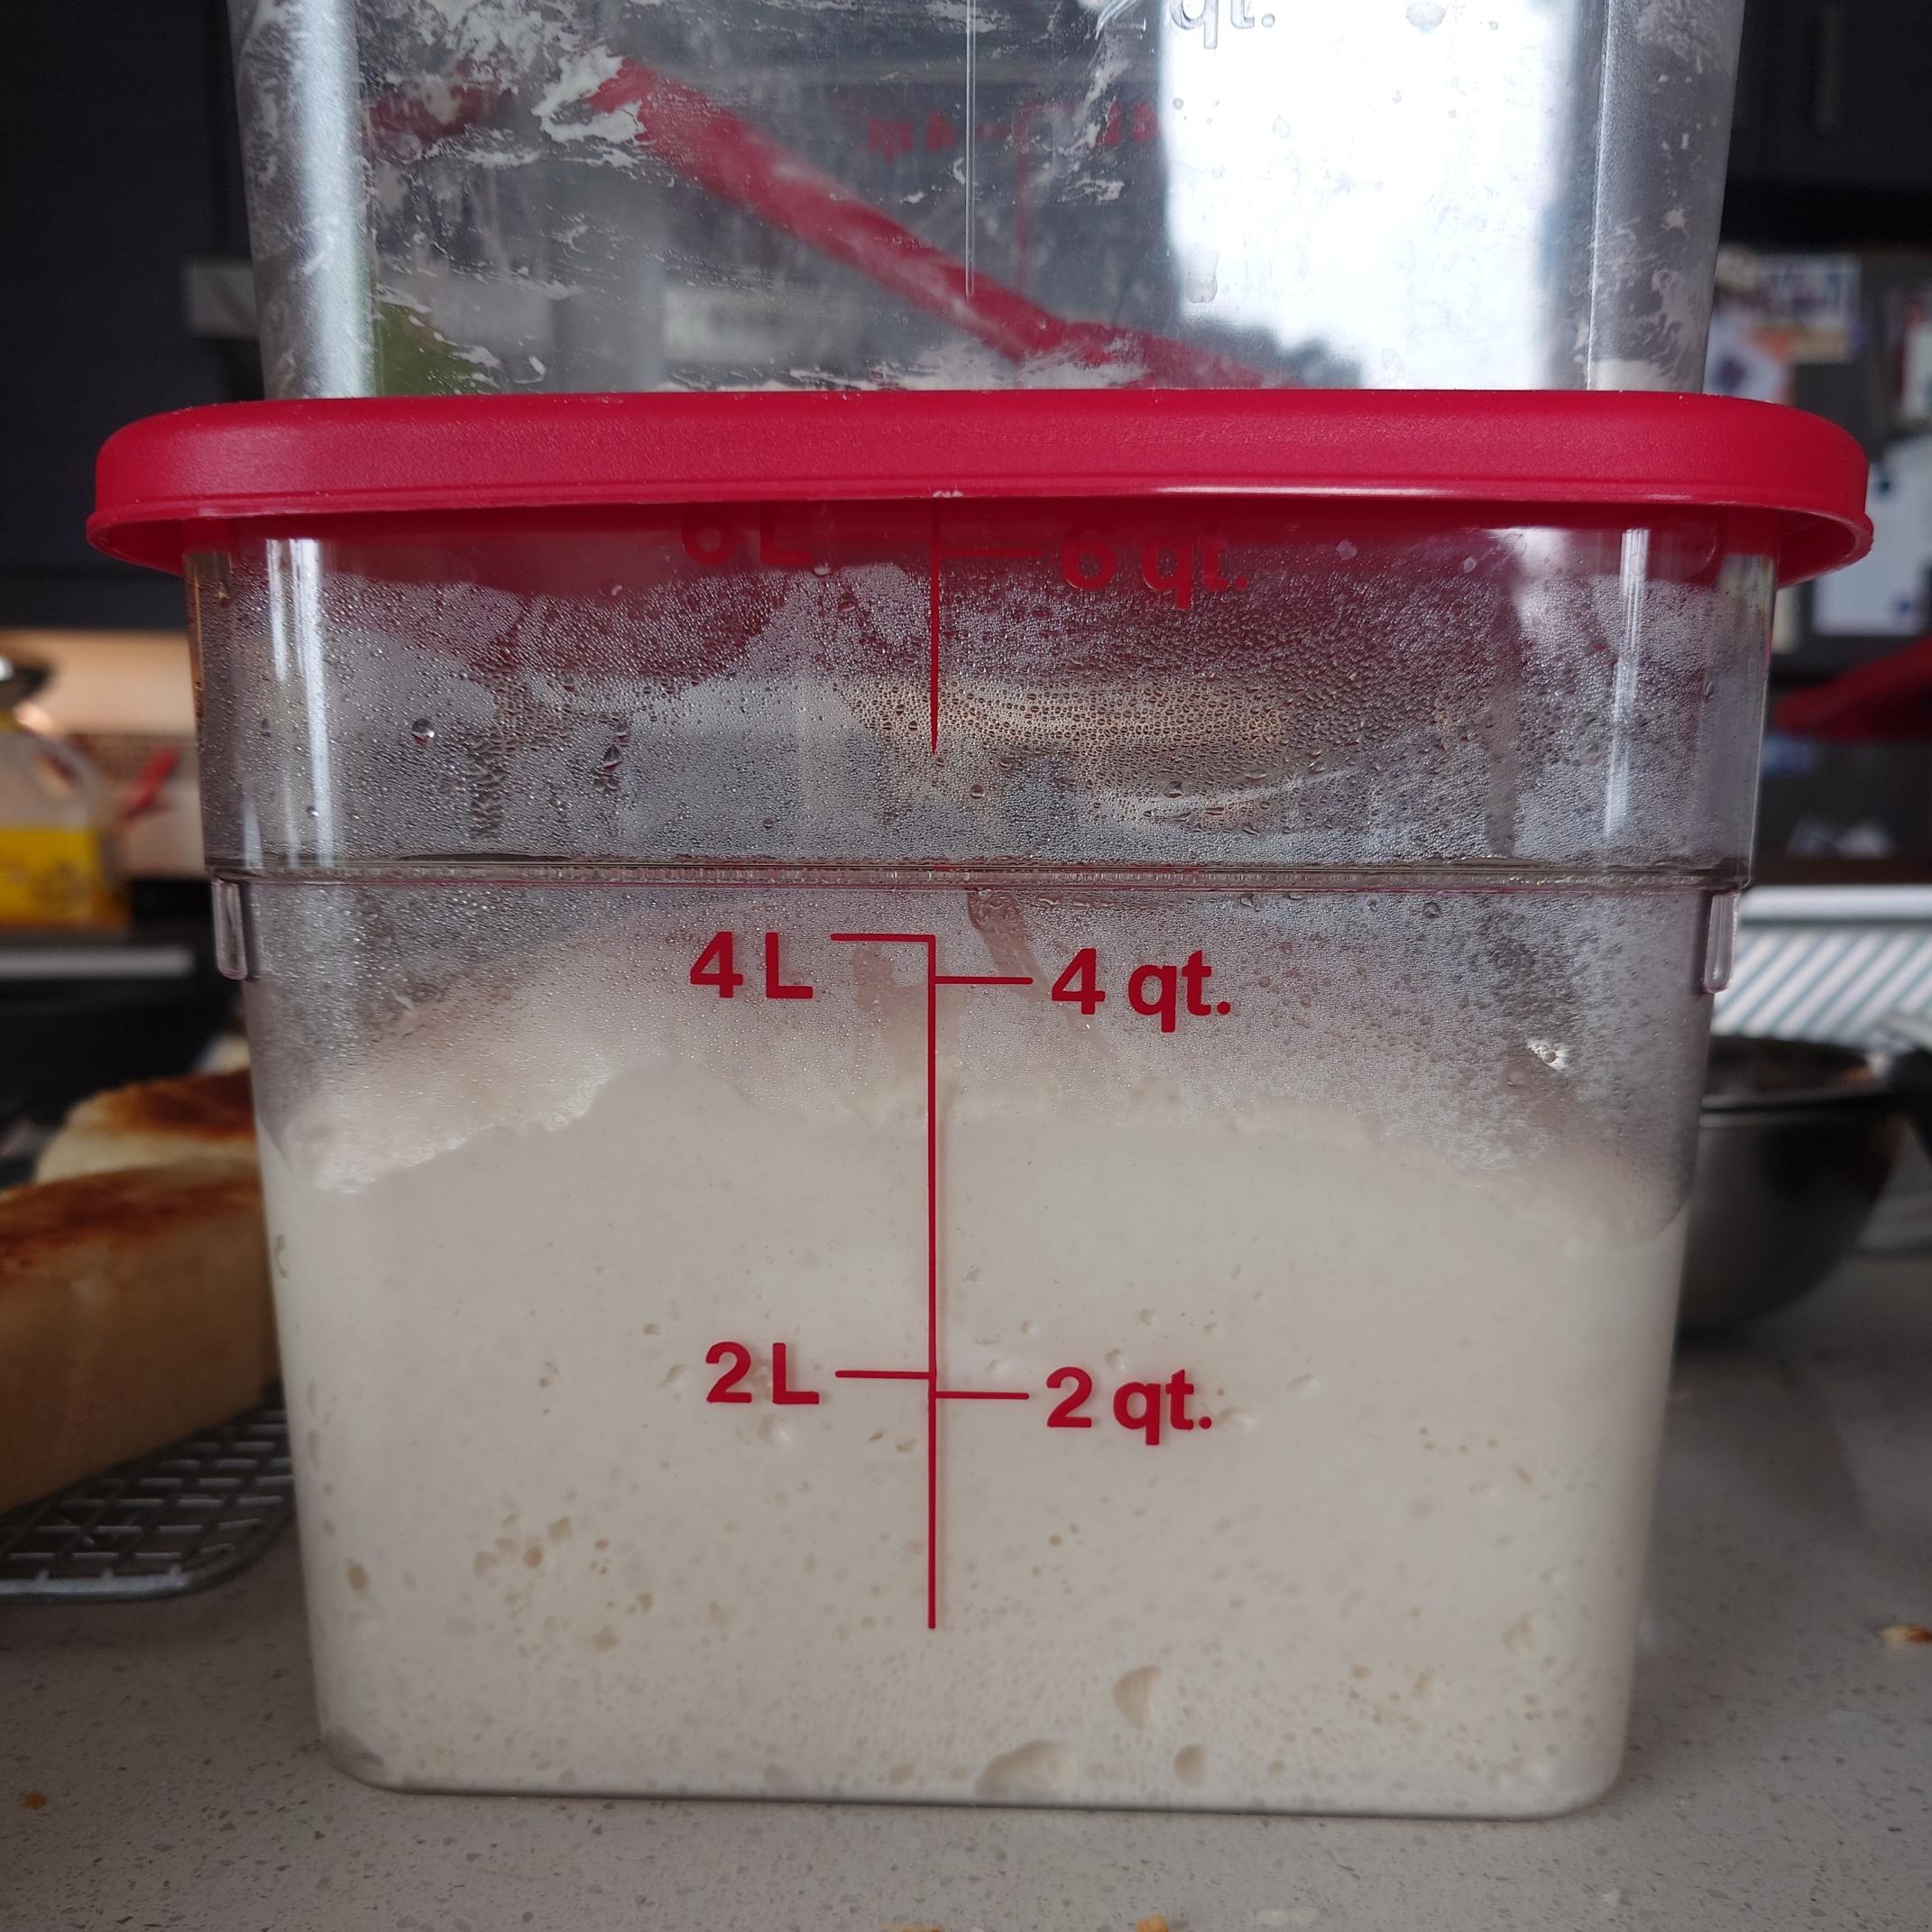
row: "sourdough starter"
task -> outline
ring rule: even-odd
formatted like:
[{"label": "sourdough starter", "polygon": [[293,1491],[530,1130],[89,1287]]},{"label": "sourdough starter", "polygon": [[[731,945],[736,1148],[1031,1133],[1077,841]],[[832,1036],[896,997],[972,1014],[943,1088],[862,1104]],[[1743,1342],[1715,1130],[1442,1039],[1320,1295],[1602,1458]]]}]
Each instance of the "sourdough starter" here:
[{"label": "sourdough starter", "polygon": [[[528,998],[413,1014],[359,1066],[321,1084],[265,1148],[324,1732],[344,1764],[375,1781],[412,1786],[1516,1814],[1563,1809],[1600,1791],[1618,1764],[1681,1228],[1631,1216],[1629,1178],[1609,1156],[1556,1152],[1530,1172],[1371,1129],[1357,1111],[1164,1077],[1077,1049],[1102,1025],[1037,1004],[1002,1058],[1003,989],[952,990],[938,1049],[942,1386],[1028,1395],[939,1404],[937,1628],[927,1629],[927,1392],[920,1380],[835,1378],[837,1367],[922,1369],[927,1356],[922,989],[903,982],[863,1025],[825,984],[811,1018],[693,992],[683,1020],[620,1029],[537,975]],[[711,1402],[725,1340],[750,1351],[749,1404]],[[1048,1426],[1071,1366],[1092,1378],[1087,1428]],[[1159,1384],[1158,1437],[1117,1420],[1116,1391]],[[787,1346],[786,1384],[817,1403],[773,1402],[773,1344]],[[1173,1427],[1176,1372],[1193,1428]]]}]

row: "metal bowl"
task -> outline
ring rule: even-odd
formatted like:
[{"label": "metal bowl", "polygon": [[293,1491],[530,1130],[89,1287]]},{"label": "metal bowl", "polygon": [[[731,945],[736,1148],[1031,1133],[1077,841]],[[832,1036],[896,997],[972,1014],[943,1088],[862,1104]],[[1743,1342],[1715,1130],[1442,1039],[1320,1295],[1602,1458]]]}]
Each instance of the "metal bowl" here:
[{"label": "metal bowl", "polygon": [[1891,1173],[1906,1128],[1900,1098],[1876,1062],[1858,1052],[1806,1042],[1719,1036],[1712,1044],[1695,1169],[1679,1328],[1682,1335],[1711,1335],[1769,1313],[1802,1295],[1821,1282],[1857,1237]]}]

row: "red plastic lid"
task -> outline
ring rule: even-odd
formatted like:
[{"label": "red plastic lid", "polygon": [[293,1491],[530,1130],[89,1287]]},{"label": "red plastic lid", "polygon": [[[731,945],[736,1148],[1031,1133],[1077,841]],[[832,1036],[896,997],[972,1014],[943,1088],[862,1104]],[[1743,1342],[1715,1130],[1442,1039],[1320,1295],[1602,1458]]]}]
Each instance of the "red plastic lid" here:
[{"label": "red plastic lid", "polygon": [[336,518],[697,502],[1213,495],[1481,503],[1532,522],[1538,510],[1732,508],[1781,519],[1780,577],[1788,583],[1849,563],[1869,547],[1864,458],[1853,438],[1827,422],[1784,407],[1698,396],[1624,393],[1345,391],[726,392],[325,400],[210,407],[149,419],[119,431],[101,450],[89,538],[107,554],[175,570],[203,525],[269,523],[292,534]]}]

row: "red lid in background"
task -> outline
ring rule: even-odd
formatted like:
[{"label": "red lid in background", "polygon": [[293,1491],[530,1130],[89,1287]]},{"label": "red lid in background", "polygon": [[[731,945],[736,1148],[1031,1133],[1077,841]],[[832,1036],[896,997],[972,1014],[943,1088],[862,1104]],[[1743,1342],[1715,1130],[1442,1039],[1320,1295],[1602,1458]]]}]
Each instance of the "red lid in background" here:
[{"label": "red lid in background", "polygon": [[1780,580],[1791,582],[1850,563],[1869,547],[1864,458],[1853,438],[1828,422],[1784,407],[1697,396],[1600,391],[788,391],[326,400],[217,406],[152,418],[119,431],[101,450],[89,538],[106,553],[175,570],[204,524],[270,523],[295,534],[332,518],[698,502],[1215,495],[1486,504],[1532,523],[1539,510],[1734,508],[1781,518]]}]

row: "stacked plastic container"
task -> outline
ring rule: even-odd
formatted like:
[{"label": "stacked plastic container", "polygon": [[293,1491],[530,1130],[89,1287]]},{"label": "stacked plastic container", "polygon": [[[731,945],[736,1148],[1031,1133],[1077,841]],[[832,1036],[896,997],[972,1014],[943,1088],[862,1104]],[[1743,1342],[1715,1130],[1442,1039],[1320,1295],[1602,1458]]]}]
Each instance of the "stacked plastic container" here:
[{"label": "stacked plastic container", "polygon": [[741,0],[700,8],[558,0],[235,0],[235,41],[270,393],[277,396],[713,388],[1280,385],[1696,390],[1701,380],[1743,0],[1068,0],[1008,8],[959,0],[861,0],[834,8]]},{"label": "stacked plastic container", "polygon": [[1863,465],[1847,438],[1791,412],[1682,397],[1496,391],[1686,384],[1701,358],[1735,6],[1083,5],[1017,14],[918,5],[682,10],[368,3],[247,9],[237,24],[271,365],[284,395],[414,391],[192,413],[126,430],[103,454],[97,541],[186,575],[202,671],[204,787],[225,960],[247,982],[325,1738],[347,1769],[397,1786],[1540,1815],[1602,1790],[1620,1757],[1704,1043],[1748,848],[1771,591],[1858,552]]}]

